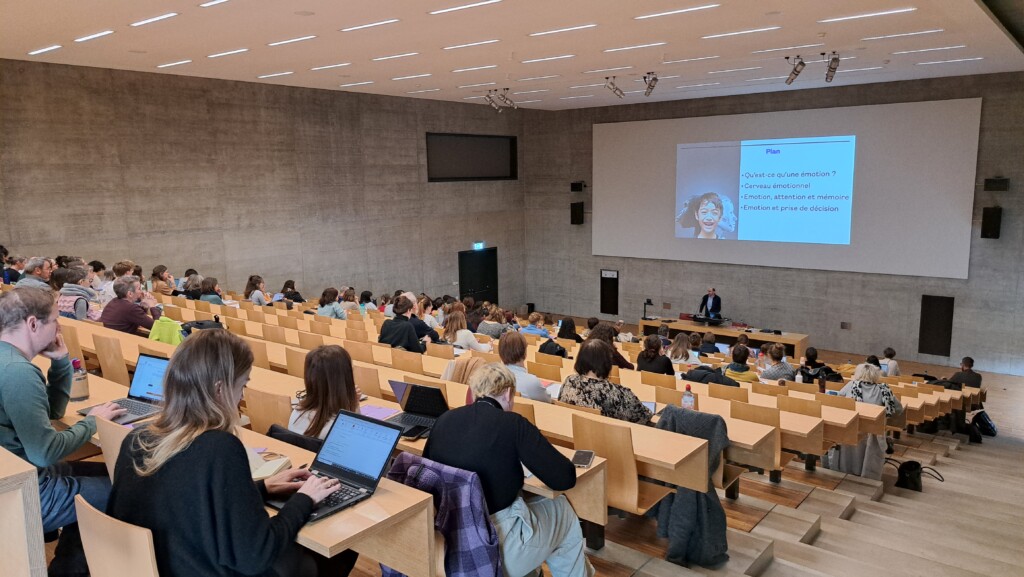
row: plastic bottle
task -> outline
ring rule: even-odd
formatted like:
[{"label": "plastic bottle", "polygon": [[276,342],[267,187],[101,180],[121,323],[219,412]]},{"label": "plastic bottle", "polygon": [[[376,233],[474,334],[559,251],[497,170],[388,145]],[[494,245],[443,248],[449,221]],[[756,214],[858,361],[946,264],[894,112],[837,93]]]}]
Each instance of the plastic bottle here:
[{"label": "plastic bottle", "polygon": [[89,397],[89,387],[88,374],[81,360],[77,358],[71,360],[74,369],[71,389],[70,394],[70,400],[75,402],[84,400]]},{"label": "plastic bottle", "polygon": [[681,406],[686,409],[693,409],[695,402],[695,397],[691,390],[691,386],[687,384],[681,400]]},{"label": "plastic bottle", "polygon": [[803,383],[803,376],[801,372],[797,371],[795,376],[794,381],[798,383]]}]

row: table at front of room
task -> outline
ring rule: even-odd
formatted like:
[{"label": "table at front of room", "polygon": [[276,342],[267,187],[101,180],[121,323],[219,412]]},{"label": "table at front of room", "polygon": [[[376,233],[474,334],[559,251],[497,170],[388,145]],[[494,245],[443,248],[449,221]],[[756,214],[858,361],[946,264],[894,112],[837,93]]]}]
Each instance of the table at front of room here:
[{"label": "table at front of room", "polygon": [[809,336],[804,334],[785,332],[778,335],[773,333],[761,332],[755,329],[747,329],[729,326],[711,326],[688,320],[678,320],[664,319],[646,320],[640,319],[639,324],[641,335],[656,333],[661,324],[668,325],[671,339],[680,332],[712,333],[716,335],[716,342],[730,345],[734,344],[741,334],[747,335],[751,348],[758,348],[765,343],[782,343],[786,348],[786,355],[789,359],[798,361],[805,355],[805,351],[809,344]]}]

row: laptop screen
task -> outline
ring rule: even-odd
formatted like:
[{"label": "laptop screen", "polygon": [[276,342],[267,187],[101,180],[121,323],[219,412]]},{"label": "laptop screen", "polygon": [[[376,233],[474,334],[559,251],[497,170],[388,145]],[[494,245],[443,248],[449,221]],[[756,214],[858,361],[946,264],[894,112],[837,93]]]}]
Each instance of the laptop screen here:
[{"label": "laptop screen", "polygon": [[722,343],[716,343],[715,345],[719,352],[727,355],[729,352],[729,345]]},{"label": "laptop screen", "polygon": [[325,469],[333,473],[338,477],[357,484],[375,487],[383,473],[388,460],[398,441],[402,428],[346,411],[341,411],[335,421],[317,456],[315,466],[319,469]]},{"label": "laptop screen", "polygon": [[446,398],[440,388],[430,386],[406,383],[398,381],[388,380],[403,410],[403,411],[432,418],[436,418],[448,410]]},{"label": "laptop screen", "polygon": [[154,402],[163,402],[163,381],[166,369],[170,361],[166,359],[140,353],[129,391],[129,397],[148,400]]}]

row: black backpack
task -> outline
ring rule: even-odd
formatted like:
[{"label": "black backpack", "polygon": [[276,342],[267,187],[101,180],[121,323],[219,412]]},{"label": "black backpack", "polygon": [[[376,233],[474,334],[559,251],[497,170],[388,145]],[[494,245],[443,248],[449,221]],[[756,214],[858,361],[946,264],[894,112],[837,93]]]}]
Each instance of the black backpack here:
[{"label": "black backpack", "polygon": [[926,474],[943,483],[944,479],[938,471],[931,467],[923,467],[920,462],[911,460],[906,461],[902,463],[890,458],[886,458],[886,463],[897,468],[897,480],[895,484],[896,487],[921,492],[923,489],[922,474]]},{"label": "black backpack", "polygon": [[539,347],[539,352],[564,358],[568,357],[566,349],[552,339],[549,339]]},{"label": "black backpack", "polygon": [[216,314],[213,321],[206,320],[187,322],[182,325],[182,332],[187,335],[191,334],[193,330],[214,329],[222,329],[224,328],[223,324],[219,322],[219,315]]},{"label": "black backpack", "polygon": [[997,436],[997,428],[995,424],[985,411],[981,411],[974,416],[971,422],[979,431],[982,435],[992,437]]}]

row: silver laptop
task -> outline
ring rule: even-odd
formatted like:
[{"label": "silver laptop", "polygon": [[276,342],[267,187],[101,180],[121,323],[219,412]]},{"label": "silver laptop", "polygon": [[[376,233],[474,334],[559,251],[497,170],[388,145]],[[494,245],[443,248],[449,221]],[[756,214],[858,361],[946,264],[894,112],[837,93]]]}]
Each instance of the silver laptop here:
[{"label": "silver laptop", "polygon": [[[157,413],[162,409],[163,395],[163,382],[169,359],[144,354],[140,354],[129,390],[128,397],[111,401],[126,409],[128,413],[114,420],[115,423],[124,424],[132,423],[149,417]],[[98,404],[78,410],[79,415],[86,415]]]}]

